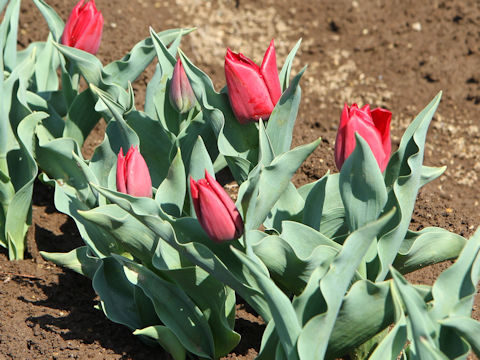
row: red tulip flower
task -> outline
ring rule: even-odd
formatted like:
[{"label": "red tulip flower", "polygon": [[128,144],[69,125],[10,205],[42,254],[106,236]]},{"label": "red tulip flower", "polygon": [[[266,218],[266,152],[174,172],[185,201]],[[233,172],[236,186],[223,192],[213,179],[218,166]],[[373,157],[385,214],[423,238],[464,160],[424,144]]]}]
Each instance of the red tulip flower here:
[{"label": "red tulip flower", "polygon": [[100,44],[102,33],[104,20],[101,12],[97,10],[94,0],[91,0],[84,4],[84,0],[80,0],[73,9],[68,19],[60,42],[64,45],[77,48],[93,54],[97,53]]},{"label": "red tulip flower", "polygon": [[125,157],[124,157],[122,147],[118,155],[117,162],[116,181],[117,191],[134,196],[141,197],[152,197],[152,183],[147,165],[144,159],[138,150],[138,147],[131,146]]},{"label": "red tulip flower", "polygon": [[196,98],[187,76],[184,69],[180,59],[178,59],[174,68],[173,74],[171,82],[169,96],[170,102],[175,109],[180,113],[185,113],[189,111],[194,107],[196,102]]},{"label": "red tulip flower", "polygon": [[196,182],[190,177],[191,196],[197,217],[202,227],[211,239],[217,242],[221,242],[239,238],[243,233],[243,221],[233,201],[217,181],[205,171],[205,178],[201,179]]},{"label": "red tulip flower", "polygon": [[235,53],[228,49],[225,59],[225,75],[230,103],[237,120],[242,124],[257,121],[261,118],[263,121],[268,120],[273,109],[281,96],[281,89],[276,61],[276,57],[273,39],[264,56],[263,61],[260,67],[251,60],[240,53]]},{"label": "red tulip flower", "polygon": [[386,109],[378,108],[371,111],[369,105],[359,108],[356,103],[349,107],[346,103],[342,113],[335,145],[335,163],[340,170],[344,162],[354,150],[356,144],[355,135],[356,132],[368,143],[373,153],[382,172],[384,171],[387,166],[390,156],[391,150],[390,129],[390,125],[392,113]]}]

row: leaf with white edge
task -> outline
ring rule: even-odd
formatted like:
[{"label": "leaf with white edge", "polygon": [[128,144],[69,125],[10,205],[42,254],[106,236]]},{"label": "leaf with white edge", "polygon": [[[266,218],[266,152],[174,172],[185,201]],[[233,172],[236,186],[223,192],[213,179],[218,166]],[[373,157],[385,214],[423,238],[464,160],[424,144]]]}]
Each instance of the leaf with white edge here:
[{"label": "leaf with white edge", "polygon": [[196,181],[200,179],[205,178],[205,171],[207,171],[211,176],[215,178],[215,175],[212,161],[208,152],[205,146],[205,144],[202,138],[198,137],[192,152],[191,159],[190,157],[189,175]]},{"label": "leaf with white edge", "polygon": [[459,255],[467,241],[461,236],[450,232],[444,229],[433,227],[427,227],[418,232],[408,231],[396,258],[393,265],[400,273],[405,274],[432,264],[455,258]]},{"label": "leaf with white edge", "polygon": [[132,284],[140,287],[153,304],[156,312],[160,320],[174,333],[185,348],[192,353],[200,357],[215,358],[215,353],[213,337],[209,325],[205,316],[180,287],[170,282],[163,279],[147,268],[125,258],[118,256],[114,256],[117,261],[121,264],[126,277]]},{"label": "leaf with white edge", "polygon": [[399,148],[392,156],[385,172],[385,183],[389,189],[389,198],[385,207],[385,212],[395,207],[397,211],[394,218],[387,226],[383,235],[379,237],[378,244],[378,255],[380,262],[380,266],[376,279],[378,282],[387,276],[389,269],[395,258],[407,233],[414,207],[418,191],[421,185],[422,166],[426,136],[429,124],[438,106],[441,96],[440,92],[414,120],[407,129],[402,137]]},{"label": "leaf with white edge", "polygon": [[340,185],[340,194],[345,208],[347,224],[351,232],[378,218],[384,207],[387,201],[387,192],[382,174],[368,143],[356,132],[356,146],[354,150],[344,163],[340,172],[339,187]]},{"label": "leaf with white edge", "polygon": [[168,175],[170,164],[170,156],[173,149],[174,151],[174,143],[170,136],[168,135],[159,122],[149,117],[147,114],[140,111],[133,110],[125,114],[125,119],[130,128],[137,134],[142,155],[147,163],[152,181],[153,187],[158,187],[161,183]]},{"label": "leaf with white edge", "polygon": [[327,350],[328,342],[331,335],[342,304],[343,298],[357,269],[371,244],[375,239],[378,233],[392,217],[394,209],[377,220],[366,225],[353,232],[346,240],[343,247],[330,266],[327,273],[321,279],[319,285],[327,306],[327,311],[312,318],[305,324],[298,339],[298,351],[301,359],[310,359],[313,353],[316,358],[323,358]]},{"label": "leaf with white edge", "polygon": [[97,207],[90,210],[78,210],[80,216],[101,228],[126,251],[145,264],[151,264],[153,254],[158,242],[157,236],[134,217],[119,207],[111,204]]},{"label": "leaf with white edge", "polygon": [[408,315],[407,320],[410,326],[411,332],[411,338],[412,346],[418,359],[436,359],[432,355],[431,348],[436,348],[436,343],[435,339],[441,327],[434,322],[433,318],[429,316],[427,305],[417,292],[414,287],[410,285],[396,269],[390,268],[390,272],[392,275],[395,286],[399,294]]},{"label": "leaf with white edge", "polygon": [[178,148],[177,153],[170,166],[167,176],[158,188],[155,197],[155,199],[166,213],[175,217],[179,217],[181,216],[186,193],[186,185],[185,178],[186,180],[185,169],[182,161],[180,148]]},{"label": "leaf with white edge", "polygon": [[445,172],[447,168],[446,166],[438,167],[432,167],[423,165],[421,174],[420,187],[422,187],[440,176]]},{"label": "leaf with white edge", "polygon": [[455,330],[472,348],[476,356],[480,356],[480,337],[477,335],[480,334],[480,322],[469,317],[463,316],[450,316],[445,319],[439,320],[440,324]]},{"label": "leaf with white edge", "polygon": [[[151,62],[154,59],[155,53],[154,45],[151,37],[149,37],[137,43],[122,59],[113,62],[105,66],[104,71],[106,75],[104,80],[108,83],[115,83],[124,88],[127,86],[128,82],[133,82],[144,70]],[[188,28],[186,29],[170,29],[157,33],[156,35],[164,44],[168,44],[175,40],[179,35],[184,36],[195,30],[194,28]]]},{"label": "leaf with white edge", "polygon": [[55,41],[59,42],[61,38],[65,24],[59,15],[55,11],[52,7],[48,5],[45,1],[41,0],[33,0],[33,1],[45,19]]},{"label": "leaf with white edge", "polygon": [[291,145],[294,125],[297,117],[301,96],[301,89],[299,85],[300,80],[306,68],[303,68],[298,75],[295,76],[292,82],[282,95],[275,106],[269,118],[266,130],[268,135],[271,140],[272,146],[276,155],[279,155],[289,150]]},{"label": "leaf with white edge", "polygon": [[40,254],[45,260],[50,261],[56,264],[56,265],[64,267],[76,272],[89,278],[92,279],[94,275],[102,261],[94,257],[89,254],[88,246],[81,246],[67,253],[53,253],[41,251]]},{"label": "leaf with white edge", "polygon": [[282,92],[286,90],[289,86],[290,78],[290,74],[294,58],[300,46],[302,39],[299,39],[288,55],[282,68],[279,74],[280,82],[282,90]]},{"label": "leaf with white edge", "polygon": [[[280,155],[274,159],[270,165],[265,167],[261,168],[258,180],[251,179],[258,182],[258,191],[253,195],[255,200],[254,211],[249,211],[245,220],[245,230],[256,229],[264,222],[270,211],[283,193],[290,183],[290,179],[298,168],[305,160],[316,148],[320,142],[320,138],[312,143],[300,146]],[[239,202],[243,201],[240,197],[240,189],[239,192]],[[248,188],[248,184],[241,185]]]},{"label": "leaf with white edge", "polygon": [[272,317],[275,324],[275,330],[277,333],[284,350],[287,355],[288,359],[297,359],[298,355],[295,347],[301,328],[293,307],[288,298],[275,284],[264,271],[262,267],[255,261],[248,257],[243,253],[236,249],[232,248],[233,253],[243,262],[254,275],[263,293],[272,313]]},{"label": "leaf with white edge", "polygon": [[138,329],[133,332],[134,335],[145,336],[149,337],[153,339],[161,345],[166,351],[170,353],[174,360],[186,360],[186,351],[182,344],[171,330],[167,327],[159,325],[154,325],[142,329]]},{"label": "leaf with white edge", "polygon": [[434,301],[431,311],[433,317],[438,320],[442,319],[449,315],[452,316],[469,316],[472,310],[476,287],[480,279],[480,230],[477,229],[475,233],[466,243],[456,262],[451,266],[440,274],[433,286],[432,290]]}]

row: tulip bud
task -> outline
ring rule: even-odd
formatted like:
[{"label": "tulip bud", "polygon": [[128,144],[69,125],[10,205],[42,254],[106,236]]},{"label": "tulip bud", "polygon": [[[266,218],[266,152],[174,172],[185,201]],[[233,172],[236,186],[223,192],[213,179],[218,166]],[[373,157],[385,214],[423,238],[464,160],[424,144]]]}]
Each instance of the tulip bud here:
[{"label": "tulip bud", "polygon": [[68,46],[77,48],[93,54],[97,53],[100,44],[104,21],[101,12],[96,9],[95,1],[91,0],[84,4],[84,0],[80,0],[73,9],[69,17],[65,26],[61,40],[61,44]]},{"label": "tulip bud", "polygon": [[125,157],[124,157],[122,147],[118,155],[117,162],[116,181],[117,191],[134,196],[141,197],[152,197],[152,183],[147,165],[144,159],[138,150],[138,147],[131,146]]},{"label": "tulip bud", "polygon": [[260,67],[251,60],[240,53],[237,54],[228,49],[225,59],[225,74],[229,98],[232,109],[238,121],[243,124],[250,122],[258,121],[260,118],[265,121],[269,118],[272,111],[281,96],[281,89],[276,61],[276,57],[273,39],[264,56],[263,61]]},{"label": "tulip bud", "polygon": [[390,129],[390,125],[392,113],[386,109],[378,108],[371,111],[369,105],[359,108],[356,103],[349,107],[346,103],[342,113],[335,145],[335,160],[338,169],[341,169],[344,162],[353,151],[356,144],[355,135],[356,131],[369,145],[373,153],[382,172],[384,171],[389,161],[391,150]]},{"label": "tulip bud", "polygon": [[241,236],[244,228],[243,221],[233,201],[218,182],[205,171],[205,179],[201,179],[196,182],[190,177],[191,194],[193,203],[197,217],[202,227],[211,239],[217,242],[221,242],[235,239]]},{"label": "tulip bud", "polygon": [[186,74],[180,59],[178,59],[174,68],[173,74],[171,82],[169,96],[171,105],[180,113],[185,113],[189,111],[194,107],[196,102],[196,98],[192,88]]}]

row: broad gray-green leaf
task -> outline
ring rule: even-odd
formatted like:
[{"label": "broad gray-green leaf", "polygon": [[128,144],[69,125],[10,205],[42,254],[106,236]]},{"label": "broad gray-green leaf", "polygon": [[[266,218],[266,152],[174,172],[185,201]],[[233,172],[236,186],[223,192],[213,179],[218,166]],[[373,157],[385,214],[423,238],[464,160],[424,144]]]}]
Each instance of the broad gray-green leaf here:
[{"label": "broad gray-green leaf", "polygon": [[302,39],[299,39],[288,55],[282,68],[279,74],[280,84],[281,84],[282,92],[286,90],[289,86],[290,78],[290,74],[293,61],[298,50],[300,46]]},{"label": "broad gray-green leaf", "polygon": [[42,14],[46,21],[55,41],[59,42],[61,38],[65,24],[59,15],[55,11],[55,10],[42,0],[33,0],[35,4]]},{"label": "broad gray-green leaf", "polygon": [[147,336],[153,339],[159,343],[166,351],[170,353],[174,360],[186,360],[186,350],[173,332],[167,327],[159,325],[154,325],[142,329],[138,329],[133,332],[134,335]]},{"label": "broad gray-green leaf", "polygon": [[101,263],[101,261],[89,255],[89,251],[87,246],[81,246],[67,253],[52,253],[41,251],[40,254],[45,260],[50,261],[54,263],[59,266],[65,267],[89,278],[92,279],[94,275]]},{"label": "broad gray-green leaf", "polygon": [[170,166],[167,176],[158,188],[155,197],[155,199],[160,205],[165,212],[173,216],[177,217],[181,216],[186,193],[186,185],[185,178],[186,180],[185,169],[182,160],[180,148],[179,147],[177,153]]},{"label": "broad gray-green leaf", "polygon": [[392,266],[403,274],[408,273],[423,267],[446,260],[456,258],[460,253],[466,243],[466,239],[459,235],[450,232],[444,229],[433,227],[428,227],[418,232],[408,231],[397,256]]},{"label": "broad gray-green leaf", "polygon": [[313,353],[316,358],[323,358],[326,352],[329,339],[331,335],[345,294],[356,270],[371,244],[374,240],[379,232],[392,217],[394,211],[391,211],[379,219],[364,226],[353,232],[346,240],[342,249],[329,267],[329,271],[322,278],[319,285],[327,306],[327,311],[312,318],[304,326],[298,339],[298,351],[301,359],[310,359]]},{"label": "broad gray-green leaf", "polygon": [[455,330],[461,337],[465,339],[472,348],[476,355],[480,357],[480,337],[478,336],[480,333],[480,322],[469,317],[463,316],[451,316],[439,321],[442,325],[450,328]]},{"label": "broad gray-green leaf", "polygon": [[189,173],[196,181],[200,179],[205,178],[205,171],[207,171],[211,176],[215,178],[215,175],[212,161],[206,148],[203,139],[200,137],[198,137],[194,147],[192,153],[190,160]]},{"label": "broad gray-green leaf", "polygon": [[357,133],[355,134],[356,144],[355,149],[342,166],[339,179],[340,193],[345,208],[346,216],[346,222],[351,232],[372,221],[376,220],[382,211],[387,201],[387,192],[382,174],[368,143]]},{"label": "broad gray-green leaf", "polygon": [[301,330],[300,324],[293,307],[288,298],[275,284],[263,270],[263,268],[255,261],[248,257],[243,253],[233,248],[231,249],[234,253],[248,268],[254,275],[263,293],[272,313],[272,317],[275,324],[275,329],[278,335],[280,341],[289,359],[297,359],[298,357],[295,346]]},{"label": "broad gray-green leaf", "polygon": [[279,155],[289,150],[291,145],[293,130],[301,98],[301,89],[299,85],[299,82],[306,68],[303,68],[298,75],[295,76],[292,82],[282,95],[275,106],[268,121],[267,128],[267,133],[271,141],[275,154]]},{"label": "broad gray-green leaf", "polygon": [[380,268],[376,277],[377,282],[384,279],[388,273],[389,267],[393,262],[400,248],[409,226],[418,190],[421,186],[422,168],[425,140],[428,127],[438,105],[442,94],[440,92],[414,120],[407,129],[402,137],[399,148],[392,156],[385,172],[385,183],[389,189],[389,198],[385,207],[386,211],[395,207],[397,211],[394,218],[387,226],[385,232],[378,240],[378,254],[380,262]]},{"label": "broad gray-green leaf", "polygon": [[147,268],[123,257],[115,256],[115,259],[122,265],[125,275],[132,284],[140,287],[153,303],[156,312],[161,321],[176,335],[178,339],[187,350],[196,355],[202,357],[215,358],[215,353],[213,337],[210,329],[207,320],[200,310],[190,299],[181,288],[174,284],[161,278]]},{"label": "broad gray-green leaf", "polygon": [[480,232],[478,229],[469,241],[466,242],[465,246],[456,262],[451,266],[440,274],[434,285],[432,290],[434,299],[434,305],[431,311],[433,317],[439,320],[447,316],[470,316],[474,298],[476,291],[476,287],[480,279]]}]

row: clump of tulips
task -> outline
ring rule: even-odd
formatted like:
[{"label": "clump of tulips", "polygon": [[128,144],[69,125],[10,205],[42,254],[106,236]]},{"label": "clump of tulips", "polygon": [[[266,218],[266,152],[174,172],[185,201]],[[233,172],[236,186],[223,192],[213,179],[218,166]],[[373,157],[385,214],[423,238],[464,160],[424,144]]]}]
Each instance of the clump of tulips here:
[{"label": "clump of tulips", "polygon": [[[19,65],[6,56],[0,78],[1,87],[14,101],[0,118],[0,245],[7,247],[13,258],[23,256],[24,237],[29,221],[33,181],[39,167],[41,180],[55,187],[55,208],[73,218],[85,245],[66,253],[41,253],[45,258],[89,277],[106,317],[129,328],[146,343],[162,346],[176,360],[192,357],[215,359],[230,353],[241,339],[234,329],[236,294],[242,297],[267,323],[258,358],[295,359],[331,359],[343,356],[370,360],[466,358],[470,350],[479,355],[478,338],[480,323],[470,318],[476,286],[480,277],[480,237],[477,233],[469,240],[435,226],[412,232],[409,226],[419,188],[441,175],[444,169],[422,165],[427,129],[441,98],[441,93],[413,120],[393,154],[390,139],[391,112],[385,109],[344,105],[334,149],[338,173],[328,173],[315,182],[296,188],[290,180],[305,159],[319,146],[320,140],[291,149],[292,134],[301,98],[300,83],[305,68],[291,77],[292,62],[301,42],[294,46],[279,72],[273,39],[260,66],[241,54],[227,49],[225,60],[226,91],[217,92],[208,76],[191,62],[179,48],[181,40],[191,29],[150,31],[150,37],[138,43],[125,58],[104,67],[96,57],[104,20],[94,1],[78,2],[65,25],[43,0],[33,0],[47,20],[51,33],[39,49],[27,48]],[[443,273],[432,287],[409,284],[402,275],[430,264],[457,257],[457,262]],[[156,56],[157,70],[147,86],[144,111],[136,109],[131,83]],[[83,158],[80,149],[84,139],[101,116],[107,121],[105,138],[89,161]],[[224,189],[216,175],[226,167],[239,186],[235,203]],[[23,180],[14,176],[15,158],[26,158],[29,167]],[[11,1],[1,25],[4,32],[15,18],[17,2]],[[31,108],[23,119],[12,118],[25,103]],[[83,77],[89,88],[79,93],[79,78]],[[5,54],[16,50],[10,44],[1,44]],[[54,102],[46,95],[61,92]],[[57,67],[63,79],[60,90]],[[17,83],[23,91],[13,92]]]}]

